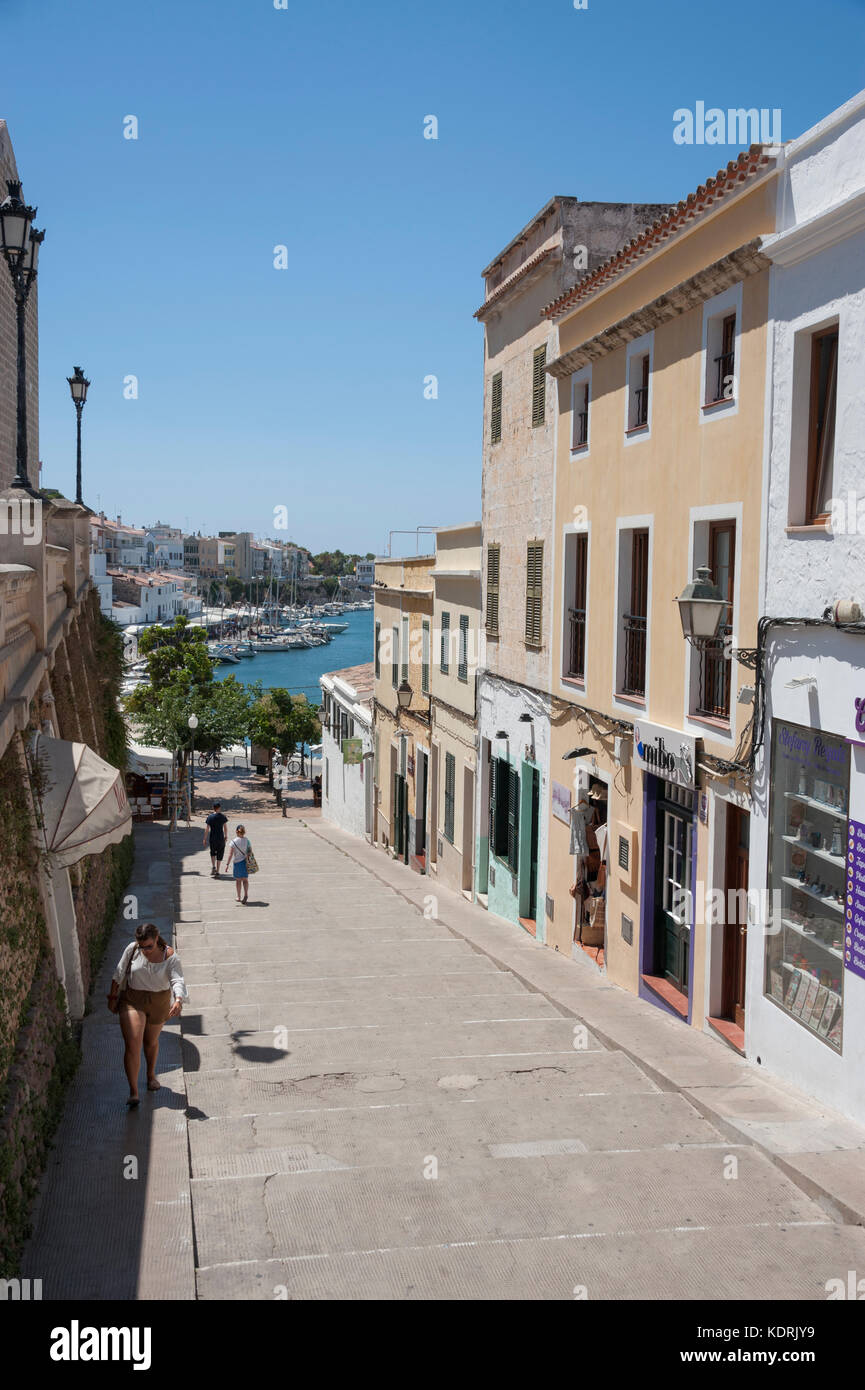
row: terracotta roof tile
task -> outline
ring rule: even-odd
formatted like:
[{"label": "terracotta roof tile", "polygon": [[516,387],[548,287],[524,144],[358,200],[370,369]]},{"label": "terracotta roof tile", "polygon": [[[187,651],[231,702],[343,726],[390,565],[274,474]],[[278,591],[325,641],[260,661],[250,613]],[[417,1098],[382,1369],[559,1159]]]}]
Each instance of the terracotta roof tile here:
[{"label": "terracotta roof tile", "polygon": [[560,317],[582,300],[599,291],[619,275],[631,268],[635,262],[668,238],[679,233],[686,224],[702,215],[713,205],[770,165],[771,160],[764,145],[754,144],[684,199],[600,266],[585,276],[570,290],[542,309],[542,316],[552,320]]}]

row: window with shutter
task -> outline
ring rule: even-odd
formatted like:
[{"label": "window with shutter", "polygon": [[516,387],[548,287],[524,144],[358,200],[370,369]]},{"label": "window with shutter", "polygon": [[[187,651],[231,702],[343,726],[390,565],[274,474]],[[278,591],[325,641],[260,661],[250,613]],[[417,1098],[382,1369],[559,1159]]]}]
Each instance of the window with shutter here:
[{"label": "window with shutter", "polygon": [[424,620],[422,624],[422,659],[421,682],[422,693],[428,694],[430,689],[430,626],[429,621]]},{"label": "window with shutter", "polygon": [[508,817],[507,840],[507,859],[512,872],[516,873],[518,869],[519,845],[519,812],[520,778],[514,769],[508,768]]},{"label": "window with shutter", "polygon": [[375,622],[375,675],[376,679],[380,678],[381,674],[380,645],[380,638],[381,626],[380,622]]},{"label": "window with shutter", "polygon": [[409,667],[409,618],[405,615],[402,619],[402,638],[401,661],[401,679],[406,682],[408,681]]},{"label": "window with shutter", "polygon": [[498,857],[507,858],[509,842],[509,791],[510,767],[506,760],[498,758],[493,761],[493,775],[492,782],[493,794],[490,832],[492,853]]},{"label": "window with shutter", "polygon": [[455,757],[450,753],[446,753],[445,764],[445,802],[444,831],[445,837],[452,845],[454,841],[454,804],[455,782]]},{"label": "window with shutter", "polygon": [[458,680],[465,683],[468,679],[468,638],[469,620],[468,615],[460,615],[459,624]]},{"label": "window with shutter", "polygon": [[399,686],[399,631],[397,626],[393,626],[392,631],[392,641],[393,645],[392,658],[392,684],[395,689]]},{"label": "window with shutter", "polygon": [[492,377],[491,388],[491,408],[490,443],[497,443],[501,441],[502,419],[502,373],[498,372]]},{"label": "window with shutter", "polygon": [[545,412],[546,372],[546,345],[535,350],[533,357],[532,414],[532,427],[544,424]]},{"label": "window with shutter", "polygon": [[500,546],[490,544],[487,548],[487,588],[486,629],[487,635],[498,636],[499,628],[499,596],[500,574]]},{"label": "window with shutter", "polygon": [[526,580],[526,608],[525,641],[526,645],[533,648],[541,648],[542,627],[543,542],[530,542],[527,547]]},{"label": "window with shutter", "polygon": [[441,624],[440,669],[442,674],[449,674],[449,669],[450,621],[450,613],[444,610],[441,615]]}]

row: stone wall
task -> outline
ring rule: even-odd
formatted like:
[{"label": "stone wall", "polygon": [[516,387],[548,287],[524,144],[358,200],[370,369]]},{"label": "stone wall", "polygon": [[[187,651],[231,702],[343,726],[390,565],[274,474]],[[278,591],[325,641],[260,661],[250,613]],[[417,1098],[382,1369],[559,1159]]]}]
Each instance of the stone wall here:
[{"label": "stone wall", "polygon": [[[61,1112],[65,1088],[78,1063],[77,1040],[67,1020],[66,998],[58,980],[40,890],[40,852],[26,769],[25,744],[47,707],[42,694],[41,714],[33,702],[29,727],[14,736],[0,761],[0,824],[3,828],[4,850],[0,860],[0,1277],[13,1275],[28,1228],[28,1212],[39,1183],[51,1135]],[[125,733],[115,707],[122,663],[120,637],[100,613],[97,593],[89,592],[58,647],[50,679],[54,722],[58,737],[85,742],[108,761],[121,766],[125,753]],[[122,843],[81,861],[70,870],[85,994],[100,963],[131,869],[134,844],[130,835]]]}]

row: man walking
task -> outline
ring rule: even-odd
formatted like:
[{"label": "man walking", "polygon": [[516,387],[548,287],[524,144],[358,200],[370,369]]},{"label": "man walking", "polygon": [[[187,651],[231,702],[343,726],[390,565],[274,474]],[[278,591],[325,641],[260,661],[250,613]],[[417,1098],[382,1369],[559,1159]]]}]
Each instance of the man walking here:
[{"label": "man walking", "polygon": [[225,827],[228,818],[221,812],[221,803],[217,801],[213,803],[213,812],[207,816],[203,844],[209,844],[212,863],[211,876],[219,878],[219,868],[225,852]]}]

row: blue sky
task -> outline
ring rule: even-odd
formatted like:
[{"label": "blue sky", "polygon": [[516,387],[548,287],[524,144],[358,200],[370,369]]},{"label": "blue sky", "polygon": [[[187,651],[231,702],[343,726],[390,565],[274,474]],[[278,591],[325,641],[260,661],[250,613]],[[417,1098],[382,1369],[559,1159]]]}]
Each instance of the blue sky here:
[{"label": "blue sky", "polygon": [[[74,413],[64,378],[81,362],[93,383],[85,414],[85,501],[140,524],[162,519],[192,530],[245,529],[273,535],[273,508],[288,505],[291,538],[312,547],[382,552],[389,529],[451,524],[480,517],[482,331],[471,315],[482,299],[481,269],[554,193],[617,201],[676,201],[737,153],[736,147],[676,146],[671,136],[678,107],[781,107],[784,139],[797,135],[865,86],[865,2],[850,0],[699,6],[692,0],[594,0],[577,12],[572,0],[292,1],[281,11],[269,0],[151,0],[141,3],[0,0],[0,47],[5,57],[0,113],[8,122],[26,194],[47,234],[40,264],[40,374],[43,481],[74,495]],[[438,376],[438,400],[423,399],[425,375]],[[127,114],[139,119],[138,141],[122,138]],[[438,141],[422,138],[425,115],[439,121]],[[288,247],[288,270],[273,269],[275,245]],[[139,398],[125,400],[123,381],[138,376]]]}]

